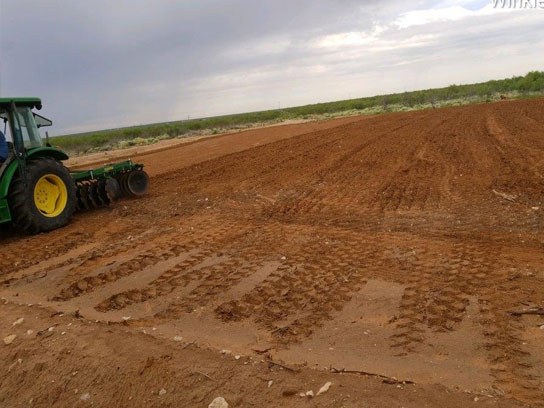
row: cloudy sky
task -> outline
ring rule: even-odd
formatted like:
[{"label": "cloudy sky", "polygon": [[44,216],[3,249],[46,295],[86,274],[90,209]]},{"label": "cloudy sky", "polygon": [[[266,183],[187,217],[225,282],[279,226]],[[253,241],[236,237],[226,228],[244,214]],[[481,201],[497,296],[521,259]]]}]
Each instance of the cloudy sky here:
[{"label": "cloudy sky", "polygon": [[42,97],[45,104],[43,114],[54,119],[53,133],[58,134],[214,115],[267,109],[478,81],[521,75],[531,70],[544,70],[544,9],[495,9],[492,0],[389,0],[92,0],[0,0],[0,96],[33,95]]}]

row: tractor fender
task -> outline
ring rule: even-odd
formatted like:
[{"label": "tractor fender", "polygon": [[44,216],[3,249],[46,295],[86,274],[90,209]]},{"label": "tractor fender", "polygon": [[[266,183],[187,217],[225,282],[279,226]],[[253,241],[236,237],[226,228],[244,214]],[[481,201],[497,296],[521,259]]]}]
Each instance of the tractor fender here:
[{"label": "tractor fender", "polygon": [[69,159],[69,156],[63,151],[57,148],[45,146],[41,147],[37,147],[32,149],[27,150],[27,159],[30,160],[40,157],[50,157],[60,161],[67,160]]}]

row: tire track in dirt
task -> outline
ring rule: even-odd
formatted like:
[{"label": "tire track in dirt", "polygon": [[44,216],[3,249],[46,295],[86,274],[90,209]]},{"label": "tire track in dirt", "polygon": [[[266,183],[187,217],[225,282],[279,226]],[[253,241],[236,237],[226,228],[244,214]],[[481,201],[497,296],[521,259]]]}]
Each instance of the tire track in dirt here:
[{"label": "tire track in dirt", "polygon": [[[179,236],[174,237],[176,241],[184,243],[184,252],[197,251],[181,262],[162,271],[158,277],[150,282],[145,287],[137,288],[130,288],[122,292],[112,295],[95,306],[96,311],[105,313],[114,310],[120,310],[128,306],[153,300],[170,295],[173,291],[178,291],[194,284],[196,293],[203,288],[211,288],[214,281],[222,281],[228,275],[233,282],[236,274],[245,268],[240,268],[239,261],[224,260],[228,255],[231,244],[243,239],[249,231],[233,223],[226,222],[219,228],[203,229],[189,240],[185,241]],[[200,296],[193,293],[183,293],[187,298],[183,304],[186,309],[190,298],[200,302]],[[168,310],[180,309],[177,305],[171,305]],[[239,279],[246,276],[241,275]]]},{"label": "tire track in dirt", "polygon": [[523,292],[508,271],[516,268],[518,264],[509,259],[489,259],[490,263],[475,271],[473,277],[472,284],[479,289],[479,305],[486,343],[487,357],[491,365],[491,372],[495,380],[497,389],[501,392],[511,396],[532,406],[541,406],[544,400],[544,387],[541,374],[537,369],[537,364],[541,364],[528,351],[523,336],[526,326],[523,321],[512,317],[508,312],[519,307],[519,293]]},{"label": "tire track in dirt", "polygon": [[119,310],[136,303],[140,303],[170,294],[177,288],[186,286],[196,277],[197,272],[192,271],[194,267],[203,262],[206,257],[210,256],[212,251],[205,250],[191,256],[187,259],[162,273],[159,277],[148,284],[145,288],[135,289],[130,289],[112,296],[98,304],[95,308],[97,311],[104,312],[115,310]]},{"label": "tire track in dirt", "polygon": [[255,272],[264,265],[256,264],[244,265],[243,261],[237,260],[229,260],[212,266],[207,268],[195,271],[197,278],[192,288],[190,287],[188,293],[178,300],[171,303],[168,307],[156,314],[156,317],[162,319],[176,319],[184,313],[191,313],[199,307],[205,306],[211,303],[216,298],[230,289]]},{"label": "tire track in dirt", "polygon": [[160,244],[149,250],[143,252],[129,260],[113,266],[106,271],[91,276],[87,276],[72,283],[66,288],[62,289],[58,294],[52,297],[52,301],[67,301],[86,293],[93,291],[97,288],[118,280],[156,264],[178,256],[188,249],[182,245],[168,243]]},{"label": "tire track in dirt", "polygon": [[[524,349],[522,335],[525,326],[508,316],[508,310],[516,309],[517,303],[510,297],[515,290],[509,283],[508,269],[514,266],[500,256],[501,251],[500,246],[495,246],[492,251],[477,242],[453,242],[449,253],[444,254],[441,259],[439,254],[418,250],[406,257],[405,272],[410,273],[410,283],[404,292],[399,309],[399,316],[395,323],[396,331],[391,340],[392,348],[398,350],[397,355],[404,356],[418,351],[420,345],[427,341],[427,337],[433,332],[441,332],[454,331],[463,320],[471,297],[477,297],[481,315],[479,320],[486,340],[485,346],[496,384],[496,389],[529,404],[542,403],[544,396],[544,390],[540,376],[535,370],[533,360],[528,352]],[[440,259],[435,265],[423,259]]]},{"label": "tire track in dirt", "polygon": [[400,355],[416,351],[419,344],[423,343],[427,332],[445,332],[455,330],[463,320],[470,301],[470,296],[478,295],[478,286],[474,285],[475,278],[486,276],[493,283],[494,276],[485,272],[487,267],[492,261],[492,256],[484,250],[479,248],[475,243],[468,245],[463,242],[453,242],[442,254],[422,248],[416,249],[407,258],[403,268],[408,274],[410,282],[404,292],[399,309],[399,317],[396,323],[396,332],[392,339],[392,347],[397,348]]},{"label": "tire track in dirt", "polygon": [[[132,304],[154,299],[176,293],[178,298],[154,315],[160,319],[177,319],[184,313],[190,313],[197,308],[207,305],[253,275],[259,274],[270,254],[270,248],[277,239],[277,226],[271,226],[265,231],[260,231],[259,236],[262,240],[260,247],[255,247],[254,236],[249,229],[242,229],[226,228],[225,232],[231,232],[223,237],[208,242],[206,251],[166,271],[154,281],[145,288],[120,294],[121,298],[121,303],[116,295],[97,306],[97,310],[106,312],[114,308],[121,308]],[[234,252],[238,259],[230,259]]]},{"label": "tire track in dirt", "polygon": [[56,295],[51,298],[55,301],[67,301],[105,285],[157,264],[179,256],[182,254],[199,247],[206,246],[208,242],[220,239],[235,231],[243,234],[243,231],[235,230],[233,223],[226,223],[219,228],[201,229],[197,236],[183,235],[172,233],[167,238],[160,238],[167,241],[153,246],[152,248],[138,253],[132,258],[120,263],[115,263],[110,267],[99,273],[84,277],[73,282],[67,287],[63,289]]},{"label": "tire track in dirt", "polygon": [[113,233],[109,235],[107,240],[90,245],[85,242],[81,242],[73,249],[67,252],[68,257],[60,256],[52,259],[62,258],[61,260],[45,265],[33,272],[18,274],[1,282],[6,287],[19,284],[22,280],[26,283],[30,283],[37,279],[41,279],[51,271],[62,271],[63,279],[72,279],[76,276],[83,276],[104,265],[110,265],[114,263],[126,253],[136,251],[146,245],[142,240],[153,239],[161,234],[157,231],[154,232],[149,230],[138,233],[138,229],[131,228],[123,231]]},{"label": "tire track in dirt", "polygon": [[[22,270],[27,269],[44,261],[61,255],[81,245],[92,241],[92,236],[82,233],[76,232],[44,244],[41,238],[42,236],[27,238],[25,245],[19,244],[7,245],[4,249],[0,263],[0,276],[8,276]],[[37,251],[29,251],[29,247],[37,247]]]},{"label": "tire track in dirt", "polygon": [[[321,240],[304,243],[304,250],[281,261],[281,265],[262,282],[235,300],[220,304],[215,310],[217,316],[224,321],[238,321],[251,318],[260,326],[270,331],[278,343],[288,344],[310,336],[315,329],[331,318],[334,313],[341,311],[343,305],[351,299],[351,295],[359,290],[364,283],[367,274],[364,258],[370,258],[376,248],[369,242],[348,233],[338,233],[327,237],[329,241]],[[364,247],[362,251],[355,248]]]}]

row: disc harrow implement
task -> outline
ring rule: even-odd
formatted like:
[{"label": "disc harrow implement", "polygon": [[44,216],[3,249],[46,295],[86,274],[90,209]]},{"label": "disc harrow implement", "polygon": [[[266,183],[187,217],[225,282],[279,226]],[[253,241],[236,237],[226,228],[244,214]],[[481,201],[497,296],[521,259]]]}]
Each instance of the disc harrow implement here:
[{"label": "disc harrow implement", "polygon": [[149,178],[147,174],[143,169],[143,165],[134,163],[130,160],[126,161],[107,165],[93,169],[78,171],[71,171],[71,175],[76,185],[77,209],[81,211],[108,206],[113,202],[123,197],[138,197],[144,195],[147,191],[149,182]]}]

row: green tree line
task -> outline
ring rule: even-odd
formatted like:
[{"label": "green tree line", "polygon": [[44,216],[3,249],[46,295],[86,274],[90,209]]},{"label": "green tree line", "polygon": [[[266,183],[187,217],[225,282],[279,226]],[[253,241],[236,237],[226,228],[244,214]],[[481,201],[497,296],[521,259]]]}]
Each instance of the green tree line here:
[{"label": "green tree line", "polygon": [[544,71],[533,71],[524,76],[515,76],[511,78],[466,85],[457,85],[453,84],[448,87],[360,98],[280,109],[212,117],[146,125],[60,136],[51,139],[53,143],[71,152],[79,153],[93,149],[106,148],[122,141],[128,141],[136,139],[171,138],[185,135],[191,132],[197,131],[236,128],[258,123],[304,118],[314,115],[332,114],[351,111],[361,111],[378,108],[386,112],[390,106],[411,108],[439,106],[444,102],[456,100],[470,100],[476,102],[490,99],[497,95],[504,94],[514,94],[520,97],[544,93]]}]

